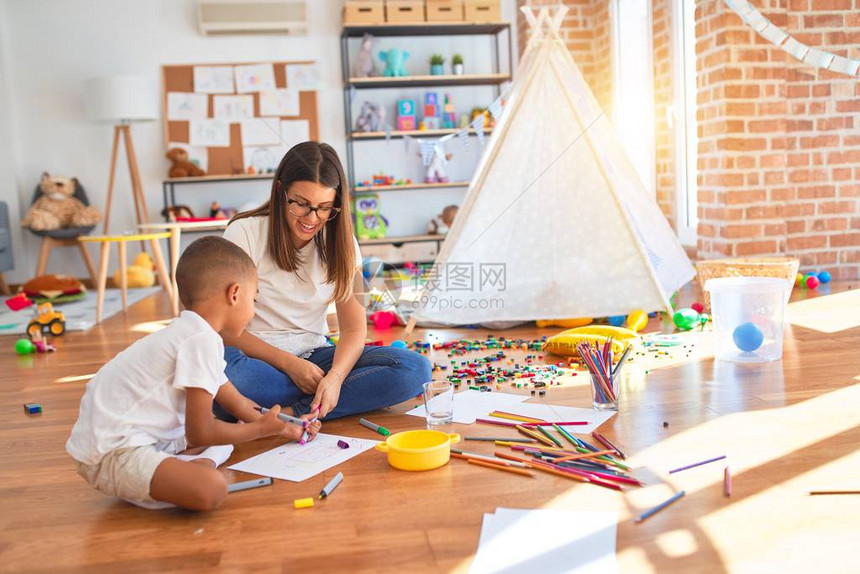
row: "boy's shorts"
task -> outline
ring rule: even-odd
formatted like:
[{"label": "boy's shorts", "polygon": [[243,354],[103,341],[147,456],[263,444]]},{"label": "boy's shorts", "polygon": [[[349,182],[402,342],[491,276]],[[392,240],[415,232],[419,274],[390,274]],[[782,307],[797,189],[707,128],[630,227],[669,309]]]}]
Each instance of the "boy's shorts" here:
[{"label": "boy's shorts", "polygon": [[[84,478],[91,486],[106,494],[116,496],[132,504],[149,509],[172,508],[174,504],[154,500],[150,494],[150,486],[157,467],[166,459],[175,456],[167,452],[160,450],[153,444],[144,446],[121,448],[106,454],[96,465],[89,465],[76,461],[78,474]],[[169,449],[178,452],[185,448],[183,443],[177,450]]]}]

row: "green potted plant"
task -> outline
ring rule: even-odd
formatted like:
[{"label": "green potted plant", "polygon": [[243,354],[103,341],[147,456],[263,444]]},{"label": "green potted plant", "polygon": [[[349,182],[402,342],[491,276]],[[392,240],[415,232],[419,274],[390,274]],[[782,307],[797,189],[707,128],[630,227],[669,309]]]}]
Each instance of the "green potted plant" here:
[{"label": "green potted plant", "polygon": [[438,54],[433,54],[430,58],[430,75],[444,75],[444,65],[445,59],[442,55]]},{"label": "green potted plant", "polygon": [[452,58],[452,67],[454,75],[463,75],[464,71],[463,60],[462,55],[456,53]]}]

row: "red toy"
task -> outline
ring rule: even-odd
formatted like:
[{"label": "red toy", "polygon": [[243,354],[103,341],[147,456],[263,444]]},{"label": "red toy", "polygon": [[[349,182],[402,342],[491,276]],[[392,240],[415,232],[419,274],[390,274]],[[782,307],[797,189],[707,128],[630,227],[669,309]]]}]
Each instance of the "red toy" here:
[{"label": "red toy", "polygon": [[16,295],[10,298],[5,300],[6,305],[13,311],[18,311],[27,307],[33,305],[33,301],[28,298],[24,292],[21,292]]},{"label": "red toy", "polygon": [[704,307],[701,303],[697,302],[696,302],[691,305],[691,308],[695,311],[700,314],[704,312]]},{"label": "red toy", "polygon": [[372,314],[369,317],[376,330],[384,330],[390,328],[397,320],[396,314],[390,311],[378,311]]}]

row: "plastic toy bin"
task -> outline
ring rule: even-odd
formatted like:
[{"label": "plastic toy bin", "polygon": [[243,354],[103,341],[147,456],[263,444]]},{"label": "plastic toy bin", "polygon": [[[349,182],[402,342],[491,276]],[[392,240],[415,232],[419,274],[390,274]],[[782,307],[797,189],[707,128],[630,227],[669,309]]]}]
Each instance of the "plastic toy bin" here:
[{"label": "plastic toy bin", "polygon": [[715,357],[720,360],[747,363],[769,362],[781,359],[783,350],[783,328],[787,297],[792,287],[791,283],[783,279],[756,277],[728,277],[707,280],[705,290],[709,292],[714,330]]}]

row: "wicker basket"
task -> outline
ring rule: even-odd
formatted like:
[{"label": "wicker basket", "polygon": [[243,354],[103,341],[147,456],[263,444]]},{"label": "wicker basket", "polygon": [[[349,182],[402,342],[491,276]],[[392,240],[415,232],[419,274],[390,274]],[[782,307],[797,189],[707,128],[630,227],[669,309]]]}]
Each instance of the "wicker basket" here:
[{"label": "wicker basket", "polygon": [[724,277],[767,277],[782,278],[790,281],[793,286],[799,267],[799,260],[791,257],[757,257],[755,258],[735,258],[711,260],[703,260],[696,263],[697,276],[703,295],[703,303],[706,310],[710,313],[710,299],[709,294],[705,289],[705,284],[709,279]]}]

